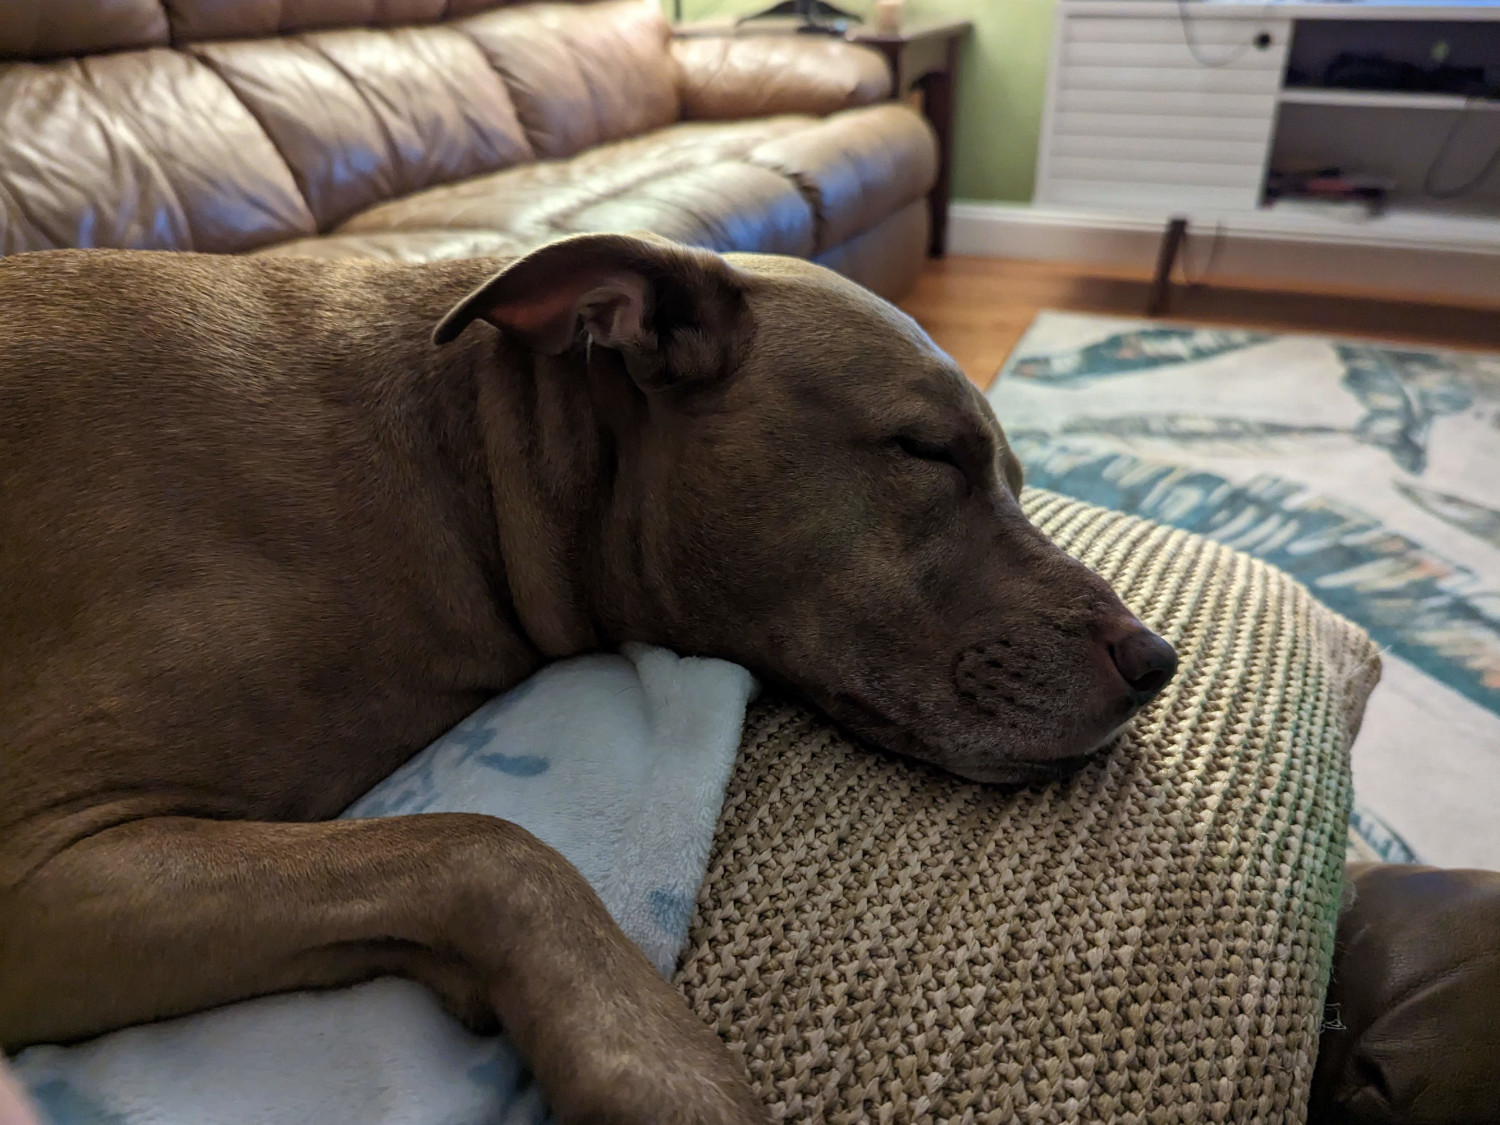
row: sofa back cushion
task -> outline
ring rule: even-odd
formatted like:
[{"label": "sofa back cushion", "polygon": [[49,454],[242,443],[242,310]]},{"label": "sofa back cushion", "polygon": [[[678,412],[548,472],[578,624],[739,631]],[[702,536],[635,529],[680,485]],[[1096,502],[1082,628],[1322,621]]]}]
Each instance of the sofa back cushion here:
[{"label": "sofa back cushion", "polygon": [[235,252],[314,231],[314,221],[285,162],[250,113],[213,71],[192,57],[164,47],[50,62],[0,63],[0,253],[93,246]]},{"label": "sofa back cushion", "polygon": [[288,164],[319,227],[325,229],[378,202],[532,159],[533,154],[504,84],[473,41],[449,25],[384,30],[352,29],[281,38],[201,44],[189,48],[213,67],[260,122]]},{"label": "sofa back cushion", "polygon": [[669,48],[671,28],[657,6],[637,0],[614,0],[584,5],[545,3],[495,9],[457,25],[477,42],[506,83],[536,154],[545,158],[565,158],[597,144],[634,135],[672,123],[679,118],[678,65]]},{"label": "sofa back cushion", "polygon": [[171,25],[172,39],[178,43],[234,38],[258,38],[322,29],[431,23],[445,17],[448,0],[163,0]]},{"label": "sofa back cushion", "polygon": [[168,43],[168,22],[160,0],[0,0],[0,60],[39,59],[160,45]]},{"label": "sofa back cushion", "polygon": [[77,245],[236,252],[326,231],[374,204],[547,156],[561,156],[670,123],[678,118],[677,64],[668,49],[669,25],[647,0],[513,5],[503,0],[0,0],[0,254]]}]

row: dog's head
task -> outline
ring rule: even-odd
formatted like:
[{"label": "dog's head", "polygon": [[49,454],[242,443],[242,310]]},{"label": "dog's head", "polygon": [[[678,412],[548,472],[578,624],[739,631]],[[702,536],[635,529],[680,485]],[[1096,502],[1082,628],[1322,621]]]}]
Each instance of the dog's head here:
[{"label": "dog's head", "polygon": [[440,343],[479,317],[501,328],[503,345],[559,357],[557,377],[586,381],[603,451],[595,519],[590,520],[585,598],[600,635],[730,658],[793,688],[866,740],[979,780],[1021,781],[1058,775],[1096,750],[1173,676],[1177,659],[1170,645],[1140,624],[1103,580],[1052,544],[1028,522],[1017,501],[1023,474],[987,402],[909,316],[827,269],[792,259],[754,255],[718,256],[647,238],[596,234],[555,243],[516,262],[457,305],[434,333]]}]

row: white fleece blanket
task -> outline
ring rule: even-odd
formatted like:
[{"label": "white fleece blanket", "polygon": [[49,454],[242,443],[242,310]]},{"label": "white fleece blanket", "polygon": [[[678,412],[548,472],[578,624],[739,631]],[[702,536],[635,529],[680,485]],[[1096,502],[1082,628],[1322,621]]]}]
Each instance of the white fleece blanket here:
[{"label": "white fleece blanket", "polygon": [[[617,921],[665,975],[671,972],[685,939],[754,682],[747,670],[724,661],[680,657],[661,649],[633,645],[621,656],[591,656],[558,663],[486,705],[350,807],[349,818],[440,811],[482,812],[518,822],[567,856],[597,890]],[[523,1065],[503,1038],[475,1038],[447,1016],[425,989],[402,980],[384,979],[345,990],[276,996],[114,1033],[72,1048],[36,1047],[20,1054],[15,1066],[50,1125],[529,1125],[548,1120],[545,1108]]]}]

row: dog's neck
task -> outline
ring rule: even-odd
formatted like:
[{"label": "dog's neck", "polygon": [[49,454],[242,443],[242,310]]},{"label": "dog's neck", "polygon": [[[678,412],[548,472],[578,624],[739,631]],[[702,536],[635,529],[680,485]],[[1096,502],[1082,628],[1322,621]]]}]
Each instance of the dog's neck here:
[{"label": "dog's neck", "polygon": [[539,355],[500,337],[486,327],[471,330],[479,421],[488,484],[492,498],[504,584],[512,611],[531,644],[547,659],[557,659],[633,638],[619,635],[615,622],[600,617],[606,579],[600,530],[611,506],[615,444],[620,418],[602,418],[598,393],[599,359],[580,346],[560,356]]}]

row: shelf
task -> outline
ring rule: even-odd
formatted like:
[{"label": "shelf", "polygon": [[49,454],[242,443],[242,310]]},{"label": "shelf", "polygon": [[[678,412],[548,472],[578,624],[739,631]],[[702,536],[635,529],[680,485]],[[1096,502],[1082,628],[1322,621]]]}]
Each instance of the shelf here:
[{"label": "shelf", "polygon": [[1500,210],[1486,210],[1481,206],[1403,201],[1393,202],[1383,213],[1371,216],[1357,205],[1285,198],[1245,216],[1226,217],[1226,225],[1237,233],[1275,237],[1309,237],[1336,241],[1495,253],[1500,251]]},{"label": "shelf", "polygon": [[[1184,0],[1191,20],[1229,19],[1279,20],[1286,19],[1351,20],[1500,21],[1500,6],[1490,0],[1324,0]],[[1069,13],[1088,16],[1158,18],[1164,15],[1179,19],[1179,7],[1170,0],[1062,0],[1062,8]]]},{"label": "shelf", "polygon": [[1304,87],[1283,87],[1277,98],[1283,104],[1390,108],[1395,109],[1462,110],[1467,106],[1472,111],[1500,111],[1500,100],[1468,99],[1460,95],[1368,90],[1357,90]]},{"label": "shelf", "polygon": [[[1085,225],[1108,228],[1126,215],[1134,230],[1159,233],[1170,218],[1187,216],[1199,232],[1219,232],[1230,237],[1262,240],[1500,256],[1500,200],[1491,205],[1398,200],[1373,217],[1359,205],[1289,198],[1251,209],[1185,200],[1177,203],[1141,197],[1119,200],[1105,209],[1050,200],[1047,205]],[[1493,272],[1500,277],[1500,263]]]}]

